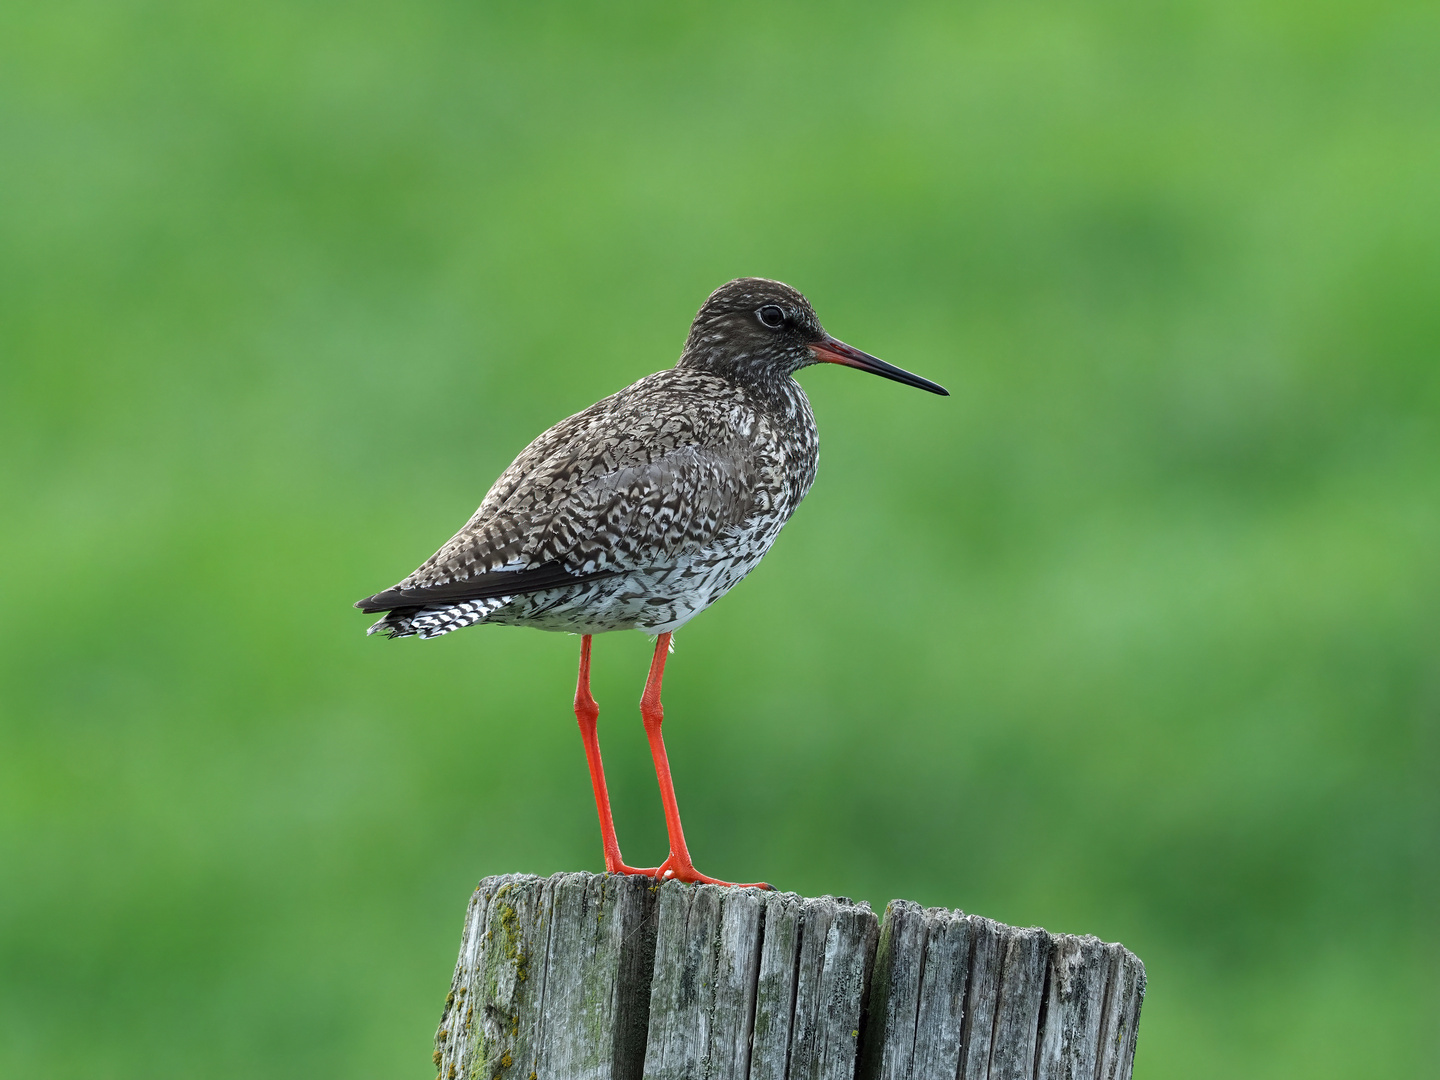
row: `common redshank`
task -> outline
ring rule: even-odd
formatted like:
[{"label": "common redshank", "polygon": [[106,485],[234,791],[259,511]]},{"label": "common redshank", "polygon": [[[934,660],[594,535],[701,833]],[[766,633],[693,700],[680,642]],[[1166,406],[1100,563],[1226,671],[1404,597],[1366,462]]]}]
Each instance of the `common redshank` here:
[{"label": "common redshank", "polygon": [[[700,307],[676,366],[649,376],[559,423],[535,439],[498,478],[469,522],[416,570],[393,587],[356,603],[362,611],[388,613],[367,631],[429,639],[482,621],[582,634],[575,709],[590,770],[608,872],[728,885],[696,871],[686,844],[662,735],[661,685],[672,633],[735,586],[758,563],[814,482],[819,440],[810,404],[794,374],[815,363],[843,364],[943,396],[945,388],[843,343],[825,332],[807,298],[783,282],[744,277],[720,286]],[[597,736],[598,707],[588,687],[592,634],[633,628],[658,635],[640,707],[660,789],[670,853],[659,867],[635,868],[624,863],[615,833]]]}]

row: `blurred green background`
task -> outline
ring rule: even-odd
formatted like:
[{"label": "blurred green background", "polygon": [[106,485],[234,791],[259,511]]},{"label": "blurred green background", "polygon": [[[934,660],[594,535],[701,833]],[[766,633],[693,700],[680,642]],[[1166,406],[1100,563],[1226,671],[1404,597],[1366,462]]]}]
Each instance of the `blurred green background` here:
[{"label": "blurred green background", "polygon": [[[401,578],[467,518],[496,474],[543,427],[673,360],[704,295],[742,273],[779,277],[805,290],[835,335],[951,387],[948,401],[835,367],[804,372],[824,443],[818,486],[760,569],[678,637],[666,685],[667,733],[692,850],[706,873],[884,902],[896,896],[1126,942],[1149,966],[1136,1074],[1144,1078],[1435,1076],[1440,738],[1440,10],[1432,3],[1000,3],[788,6],[56,3],[0,6],[0,1002],[0,1075],[66,1077],[430,1077],[429,1054],[470,888],[485,873],[600,868],[600,844],[571,699],[577,638],[488,627],[430,642],[369,640],[351,602]],[[664,829],[637,709],[650,642],[630,633],[596,640],[596,693],[622,845],[635,863],[664,857]]]}]

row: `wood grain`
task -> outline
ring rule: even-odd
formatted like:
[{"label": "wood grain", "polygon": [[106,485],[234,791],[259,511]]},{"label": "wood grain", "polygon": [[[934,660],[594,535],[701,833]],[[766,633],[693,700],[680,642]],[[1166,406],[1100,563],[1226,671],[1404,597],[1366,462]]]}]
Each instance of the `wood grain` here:
[{"label": "wood grain", "polygon": [[961,912],[892,900],[881,923],[864,903],[834,897],[804,898],[792,894],[591,874],[562,874],[549,878],[508,874],[483,880],[469,902],[459,958],[436,1040],[436,1063],[442,1080],[1053,1080],[1130,1080],[1145,979],[1143,964],[1123,947],[1100,940],[1012,927]]},{"label": "wood grain", "polygon": [[525,875],[506,875],[482,880],[470,902],[458,961],[436,1041],[436,1062],[441,1078],[559,1076],[585,1080],[633,1080],[641,1075],[653,964],[655,899],[650,882],[643,879],[591,874],[562,874],[546,879]]}]

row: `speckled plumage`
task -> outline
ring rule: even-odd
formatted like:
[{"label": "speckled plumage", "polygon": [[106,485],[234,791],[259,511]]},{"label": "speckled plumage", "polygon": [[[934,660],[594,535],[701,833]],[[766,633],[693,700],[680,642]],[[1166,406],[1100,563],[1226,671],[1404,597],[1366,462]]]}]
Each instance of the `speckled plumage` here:
[{"label": "speckled plumage", "polygon": [[[649,376],[550,428],[527,447],[499,477],[465,527],[398,585],[356,604],[365,611],[388,611],[369,631],[429,638],[481,621],[587,634],[629,628],[661,633],[676,629],[728,591],[758,563],[814,482],[819,441],[810,405],[793,373],[818,360],[817,343],[831,342],[804,296],[782,283],[751,278],[723,285],[700,308],[677,366]],[[784,324],[774,328],[756,316],[763,309],[773,319],[775,307],[784,312]]]}]

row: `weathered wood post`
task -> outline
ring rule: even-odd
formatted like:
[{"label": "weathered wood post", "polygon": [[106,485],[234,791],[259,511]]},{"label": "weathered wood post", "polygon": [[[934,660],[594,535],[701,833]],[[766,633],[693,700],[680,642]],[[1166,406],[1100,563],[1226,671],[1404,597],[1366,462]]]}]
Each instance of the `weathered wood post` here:
[{"label": "weathered wood post", "polygon": [[441,1080],[908,1080],[1129,1080],[1145,980],[1143,964],[1124,948],[1095,939],[1013,928],[976,916],[892,900],[881,923],[865,903],[713,886],[656,885],[643,878],[575,873],[552,876],[508,875],[482,880],[470,901],[455,974],[437,1035],[435,1059]]}]

